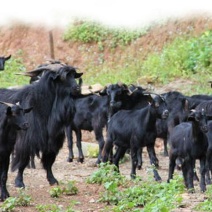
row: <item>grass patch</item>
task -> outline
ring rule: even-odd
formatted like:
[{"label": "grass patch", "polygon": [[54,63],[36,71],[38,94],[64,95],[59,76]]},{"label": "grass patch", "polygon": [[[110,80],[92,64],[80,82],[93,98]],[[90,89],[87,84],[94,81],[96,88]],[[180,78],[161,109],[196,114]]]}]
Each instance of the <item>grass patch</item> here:
[{"label": "grass patch", "polygon": [[0,87],[5,87],[3,88],[14,86],[19,86],[29,84],[29,77],[18,75],[17,74],[21,72],[25,72],[26,70],[21,57],[21,53],[11,57],[5,64],[5,70],[0,72]]}]

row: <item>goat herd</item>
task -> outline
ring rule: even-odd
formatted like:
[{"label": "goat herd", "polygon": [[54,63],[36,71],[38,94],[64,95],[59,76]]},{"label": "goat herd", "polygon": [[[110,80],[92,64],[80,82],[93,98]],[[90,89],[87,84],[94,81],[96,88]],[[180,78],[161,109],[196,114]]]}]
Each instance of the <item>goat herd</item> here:
[{"label": "goat herd", "polygon": [[[99,145],[99,154],[96,163],[111,161],[119,168],[119,161],[129,149],[132,161],[131,178],[136,177],[136,169],[142,167],[142,148],[147,147],[150,163],[156,167],[153,171],[155,180],[160,182],[161,178],[157,170],[159,164],[154,147],[156,138],[162,138],[164,142],[164,154],[169,156],[169,166],[168,183],[172,178],[175,167],[182,169],[185,184],[189,191],[194,192],[193,180],[196,175],[195,164],[196,159],[200,159],[200,185],[201,191],[205,192],[207,183],[211,183],[210,174],[212,167],[212,120],[212,96],[202,95],[186,96],[176,90],[161,94],[151,93],[139,86],[131,85],[126,85],[122,83],[110,84],[100,91],[95,93],[82,94],[81,90],[82,82],[82,73],[78,73],[75,67],[55,61],[50,63],[41,65],[34,70],[23,73],[30,77],[30,84],[19,88],[12,89],[0,88],[0,95],[0,177],[1,197],[2,202],[10,196],[6,186],[11,153],[12,154],[11,167],[13,171],[18,170],[14,186],[25,187],[22,174],[33,156],[39,157],[46,172],[47,179],[51,185],[59,183],[52,173],[52,166],[67,136],[69,150],[68,161],[72,161],[74,157],[72,132],[75,132],[79,152],[78,161],[83,163],[84,157],[81,145],[81,130],[94,131],[96,139]],[[6,57],[0,57],[0,69],[4,71],[4,63],[10,56]],[[104,142],[103,130],[106,126],[106,139]],[[169,155],[167,148],[169,143]]]}]

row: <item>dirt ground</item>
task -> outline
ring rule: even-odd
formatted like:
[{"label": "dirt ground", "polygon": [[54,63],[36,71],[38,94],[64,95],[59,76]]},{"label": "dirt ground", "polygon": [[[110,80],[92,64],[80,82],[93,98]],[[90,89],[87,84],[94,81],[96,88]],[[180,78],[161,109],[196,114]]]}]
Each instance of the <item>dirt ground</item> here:
[{"label": "dirt ground", "polygon": [[[86,157],[84,163],[78,163],[76,158],[72,163],[68,163],[66,160],[68,153],[67,145],[65,142],[64,146],[60,152],[53,167],[53,171],[56,178],[61,182],[66,182],[72,180],[76,181],[76,186],[78,189],[78,195],[68,196],[63,195],[59,198],[51,198],[49,192],[52,187],[48,183],[46,179],[45,172],[41,165],[39,160],[36,158],[36,169],[26,169],[24,176],[24,180],[26,187],[26,193],[32,197],[32,202],[30,206],[24,207],[17,207],[15,211],[20,212],[32,212],[37,211],[35,207],[40,204],[44,205],[53,204],[63,206],[64,210],[71,203],[76,202],[80,203],[72,207],[77,211],[82,212],[96,212],[100,211],[105,208],[108,204],[97,202],[100,197],[100,193],[104,190],[102,186],[95,184],[90,184],[86,183],[86,179],[95,171],[99,168],[93,166],[96,160],[95,158],[90,158]],[[189,212],[193,211],[193,207],[198,203],[204,200],[204,195],[200,191],[199,186],[196,181],[195,186],[196,193],[192,194],[188,194],[186,191],[183,195],[183,203],[184,207],[181,209],[176,209],[172,211],[179,212]],[[166,182],[168,174],[168,157],[163,157],[163,150],[162,141],[158,139],[156,143],[156,151],[160,164],[159,174],[162,178],[162,181]],[[150,165],[147,152],[144,149],[144,162],[142,170],[137,171],[137,175],[142,177],[144,180],[147,176],[147,169],[150,168]],[[18,190],[14,186],[14,181],[16,173],[9,172],[8,189],[12,197],[17,196]],[[130,170],[131,166],[130,159],[124,163],[120,165],[120,172],[128,178],[130,177]],[[93,133],[86,133],[85,139],[91,140],[92,143],[94,143],[93,138]]]},{"label": "dirt ground", "polygon": [[[35,206],[39,204],[54,204],[61,205],[65,207],[74,201],[81,202],[74,206],[74,210],[82,212],[97,212],[106,207],[106,204],[97,202],[101,191],[103,190],[101,186],[88,184],[85,182],[87,177],[91,175],[97,168],[92,165],[96,159],[86,158],[83,164],[77,162],[76,160],[71,163],[65,162],[68,154],[67,145],[65,142],[63,149],[60,152],[53,167],[53,171],[56,178],[61,181],[75,180],[79,193],[73,196],[64,196],[61,198],[51,198],[49,193],[50,187],[46,179],[45,173],[41,166],[39,160],[36,160],[37,169],[26,169],[24,177],[27,192],[33,199],[31,206],[27,207],[19,207],[14,211],[32,212],[36,211]],[[41,26],[30,27],[17,24],[13,27],[7,26],[0,28],[0,54],[4,55],[21,53],[25,64],[28,70],[33,68],[50,58],[49,39],[49,30]],[[160,26],[152,29],[147,35],[142,37],[136,44],[142,46],[145,56],[152,46],[158,49],[162,48],[164,43],[174,38],[174,35],[178,34],[191,32],[191,26],[194,34],[199,34],[207,28],[212,29],[212,21],[205,21],[205,18],[200,17],[195,21],[187,20],[183,22],[175,22]],[[78,46],[64,42],[61,38],[63,29],[53,29],[55,52],[56,58],[73,65],[79,67],[83,70],[86,65],[82,56],[78,50]],[[172,210],[178,212],[180,211],[187,212],[193,211],[192,208],[199,202],[204,201],[204,195],[199,191],[199,187],[196,183],[196,193],[192,194],[185,193],[183,197],[186,206],[182,209]],[[160,168],[159,172],[163,181],[167,181],[168,169],[168,159],[161,154],[163,150],[159,140],[156,150],[160,163]],[[14,180],[16,173],[9,172],[8,187],[11,196],[17,196],[17,190],[14,186]],[[136,173],[141,176],[146,176],[146,170],[149,166],[149,159],[144,152],[144,162],[143,169]],[[130,169],[130,161],[120,165],[120,172],[129,177]],[[95,142],[92,133],[84,133],[84,140],[91,142]],[[187,84],[179,79],[179,83],[175,81],[174,85],[183,86]],[[166,91],[173,87],[173,83],[171,87],[167,86]]]}]

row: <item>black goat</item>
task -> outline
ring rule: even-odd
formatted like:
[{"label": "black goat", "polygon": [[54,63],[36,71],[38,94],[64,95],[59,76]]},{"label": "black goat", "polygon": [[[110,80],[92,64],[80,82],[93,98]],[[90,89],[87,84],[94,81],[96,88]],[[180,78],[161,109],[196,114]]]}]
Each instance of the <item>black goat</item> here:
[{"label": "black goat", "polygon": [[207,118],[204,110],[200,111],[195,110],[190,113],[188,118],[188,122],[183,122],[176,126],[175,126],[170,135],[169,140],[170,145],[169,160],[169,168],[168,183],[172,179],[174,171],[175,165],[182,167],[183,176],[184,178],[185,184],[190,193],[194,191],[193,179],[194,175],[195,160],[198,159],[200,160],[200,170],[201,174],[200,187],[203,192],[206,190],[205,178],[206,168],[206,153],[208,145],[207,138],[206,140],[205,134],[208,130],[207,123]]},{"label": "black goat", "polygon": [[4,57],[0,57],[0,71],[3,71],[5,66],[5,61],[9,60],[11,57],[11,55],[10,55],[7,57],[2,56]]},{"label": "black goat", "polygon": [[177,91],[172,91],[165,93],[161,94],[165,99],[167,103],[167,105],[169,112],[169,117],[165,120],[161,119],[157,119],[156,124],[157,133],[157,137],[163,139],[164,145],[164,156],[168,156],[168,151],[167,142],[169,135],[174,127],[186,119],[187,116],[189,111],[188,105],[188,101],[186,97],[181,93]]},{"label": "black goat", "polygon": [[75,131],[76,136],[77,140],[77,144],[79,155],[78,161],[82,162],[84,161],[84,157],[81,144],[81,139],[82,137],[81,130],[94,131],[96,140],[98,141],[99,147],[99,155],[97,160],[97,164],[101,162],[101,154],[104,143],[103,128],[107,126],[107,123],[111,116],[121,107],[120,96],[125,93],[129,92],[127,88],[124,84],[116,83],[118,84],[112,84],[108,86],[98,94],[82,95],[74,99],[75,104],[76,112],[74,117],[70,125],[66,128],[66,132],[68,141],[69,153],[68,162],[72,162],[74,157],[73,152],[73,144],[72,131]]},{"label": "black goat", "polygon": [[17,104],[12,104],[8,103],[0,102],[1,104],[5,104],[0,106],[0,175],[1,201],[3,201],[8,197],[10,196],[6,186],[8,174],[9,165],[10,161],[10,156],[13,150],[15,144],[16,138],[17,130],[27,130],[28,126],[28,122],[26,120],[24,116],[26,112],[27,113],[30,112],[32,108],[24,109],[19,105]]},{"label": "black goat", "polygon": [[[210,172],[212,172],[212,121],[208,121],[208,132],[206,134],[207,139],[208,143],[208,146],[206,154],[207,164],[206,181],[207,184],[211,184],[211,181]],[[201,110],[204,109],[204,110],[207,115],[207,116],[212,117],[212,100],[206,96],[206,98],[204,97],[203,99],[208,99],[208,101],[204,101],[197,105],[195,109],[197,110]]]},{"label": "black goat", "polygon": [[[42,153],[41,161],[47,173],[47,178],[50,184],[52,185],[58,182],[53,175],[52,170],[52,166],[61,147],[62,147],[65,137],[65,126],[72,121],[70,120],[74,117],[75,109],[73,97],[79,94],[80,88],[75,79],[81,77],[82,73],[77,73],[75,67],[58,64],[52,64],[48,66],[38,68],[33,71],[27,73],[33,76],[39,75],[43,71],[43,75],[38,82],[27,86],[21,89],[15,90],[13,95],[6,96],[2,96],[0,91],[0,99],[4,98],[9,99],[13,102],[18,102],[25,107],[33,105],[33,111],[26,116],[30,125],[30,129],[25,132],[20,132],[19,139],[17,139],[15,147],[15,157],[12,162],[12,170],[18,169],[18,174],[15,181],[16,187],[24,187],[23,176],[24,170],[28,164],[31,155],[36,155],[39,157]],[[11,91],[9,91],[10,95]]]},{"label": "black goat", "polygon": [[[127,110],[122,110],[113,115],[110,120],[108,124],[107,138],[102,152],[103,162],[108,162],[108,157],[114,144],[117,148],[117,149],[113,159],[113,163],[119,168],[119,161],[125,154],[126,150],[130,148],[131,154],[132,164],[131,177],[134,178],[136,174],[136,169],[138,162],[138,149],[146,146],[149,154],[150,159],[150,163],[155,165],[156,168],[158,160],[156,156],[154,147],[155,143],[156,135],[156,129],[155,124],[157,118],[168,118],[168,112],[165,100],[161,96],[157,95],[152,101],[151,104],[141,109]],[[156,169],[153,169],[154,176],[157,181],[161,179]]]}]

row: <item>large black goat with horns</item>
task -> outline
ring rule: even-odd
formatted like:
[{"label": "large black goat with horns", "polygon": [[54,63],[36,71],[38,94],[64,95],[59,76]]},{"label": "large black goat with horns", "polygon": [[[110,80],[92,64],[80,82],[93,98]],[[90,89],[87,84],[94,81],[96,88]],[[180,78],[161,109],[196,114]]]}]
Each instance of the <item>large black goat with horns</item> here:
[{"label": "large black goat with horns", "polygon": [[51,186],[58,183],[52,172],[52,166],[60,149],[63,145],[65,138],[65,127],[71,120],[74,116],[75,110],[73,99],[73,96],[77,96],[80,92],[80,87],[77,83],[75,78],[81,77],[82,73],[78,73],[74,67],[62,64],[52,64],[38,68],[32,71],[26,73],[26,75],[33,77],[39,75],[42,71],[43,75],[37,83],[28,85],[20,89],[9,90],[5,89],[0,90],[0,100],[4,101],[5,99],[14,102],[19,101],[22,106],[25,107],[33,106],[33,112],[26,115],[31,128],[25,132],[20,132],[15,146],[15,156],[12,162],[12,170],[18,169],[18,174],[15,181],[15,185],[18,187],[24,187],[23,176],[24,170],[28,164],[31,155],[37,155],[39,158],[41,153],[41,161],[47,174],[47,178]]}]

